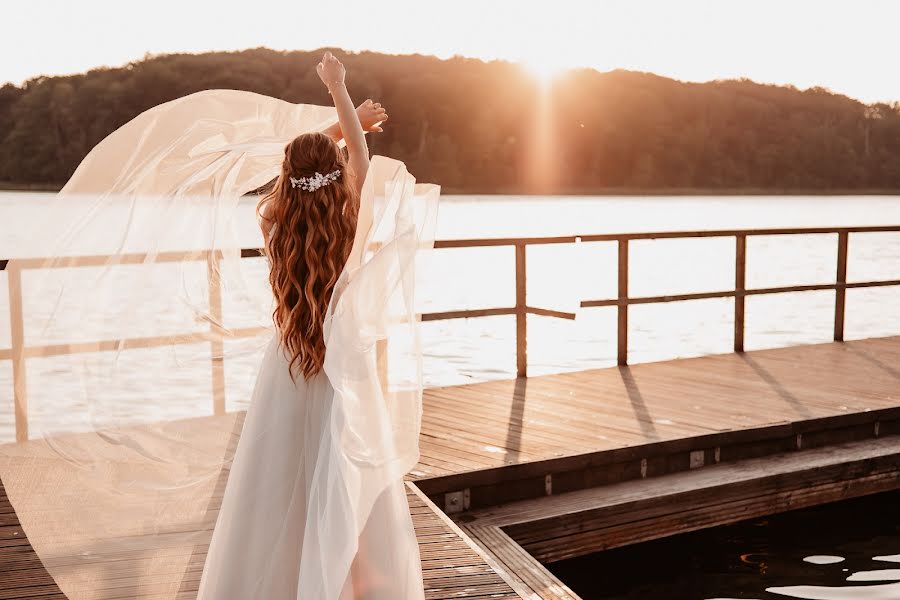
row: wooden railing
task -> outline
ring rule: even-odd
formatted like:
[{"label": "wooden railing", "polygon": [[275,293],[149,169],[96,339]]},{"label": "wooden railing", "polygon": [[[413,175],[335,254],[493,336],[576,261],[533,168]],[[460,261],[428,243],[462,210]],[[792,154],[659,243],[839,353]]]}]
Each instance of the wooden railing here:
[{"label": "wooden railing", "polygon": [[[628,357],[628,307],[637,304],[651,304],[714,298],[734,298],[734,351],[744,351],[745,301],[746,296],[793,292],[835,290],[834,341],[843,341],[846,289],[900,285],[900,280],[883,280],[847,283],[847,258],[849,235],[853,233],[900,232],[900,226],[856,227],[732,230],[600,234],[545,237],[437,240],[435,249],[511,246],[515,251],[515,304],[511,306],[424,313],[420,317],[425,321],[507,315],[516,315],[516,350],[517,376],[527,377],[527,314],[573,319],[575,314],[530,306],[526,298],[527,246],[584,242],[616,242],[618,247],[617,275],[618,291],[616,298],[581,300],[581,307],[617,307],[617,363],[626,366]],[[656,296],[633,297],[629,296],[629,244],[632,240],[734,237],[735,241],[735,289],[718,291]],[[133,338],[81,343],[25,347],[21,270],[44,267],[45,259],[0,260],[0,269],[8,272],[11,348],[0,349],[0,360],[12,360],[12,365],[17,442],[28,440],[28,428],[25,365],[26,358],[118,349],[143,348],[179,343],[194,343],[208,341],[211,345],[211,365],[214,415],[225,413],[225,391],[224,366],[221,359],[222,338],[209,332],[197,332],[173,336]],[[746,289],[746,241],[750,236],[838,234],[838,246],[835,283]],[[216,252],[162,252],[151,257],[145,254],[133,254],[116,257],[116,264],[137,264],[145,262],[170,262],[188,259],[206,260],[208,267],[210,313],[213,320],[209,327],[214,330],[222,320],[221,290],[216,262],[221,258]],[[109,256],[68,257],[63,263],[54,263],[55,267],[97,266],[107,264]],[[247,337],[259,334],[262,328],[228,330],[229,337]],[[259,248],[246,248],[241,251],[242,258],[260,257]]]},{"label": "wooden railing", "polygon": [[[617,364],[626,366],[628,353],[628,307],[637,304],[651,304],[714,298],[735,298],[734,315],[734,352],[744,352],[745,297],[755,295],[809,291],[834,290],[836,295],[834,322],[834,341],[843,341],[846,289],[900,285],[900,280],[884,280],[847,283],[847,254],[849,233],[900,232],[900,226],[871,226],[865,227],[806,228],[661,232],[522,238],[517,239],[499,238],[452,240],[440,240],[435,243],[436,248],[480,247],[491,246],[514,246],[516,250],[516,306],[509,308],[492,308],[424,314],[423,320],[515,314],[517,318],[517,372],[519,376],[527,376],[526,313],[572,318],[572,315],[527,306],[525,297],[526,247],[530,245],[574,243],[579,242],[617,242],[618,248],[617,275],[618,293],[616,298],[581,300],[580,307],[617,307]],[[636,297],[629,296],[629,241],[636,240],[701,238],[719,238],[732,236],[735,240],[735,287],[731,290],[671,295]],[[746,240],[750,236],[805,235],[812,234],[838,234],[836,278],[834,283],[746,289]]]}]

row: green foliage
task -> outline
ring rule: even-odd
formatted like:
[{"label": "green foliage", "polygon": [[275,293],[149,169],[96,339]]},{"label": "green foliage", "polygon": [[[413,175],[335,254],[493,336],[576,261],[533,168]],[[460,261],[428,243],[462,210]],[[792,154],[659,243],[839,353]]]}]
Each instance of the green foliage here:
[{"label": "green foliage", "polygon": [[[515,65],[456,57],[446,61],[421,55],[343,54],[351,96],[358,102],[369,96],[385,104],[391,117],[384,134],[370,136],[371,151],[404,160],[421,181],[435,181],[454,191],[485,192],[541,191],[580,192],[640,189],[781,190],[900,189],[900,103],[868,105],[817,87],[804,91],[788,86],[760,85],[747,80],[684,83],[644,72],[574,70],[545,90]],[[182,54],[147,57],[123,68],[101,69],[74,76],[34,78],[21,86],[0,87],[0,180],[25,184],[62,184],[89,150],[112,131],[149,107],[199,90],[221,88],[250,90],[296,102],[327,104],[330,100],[313,69],[322,52],[280,52],[259,48],[236,53]]]}]

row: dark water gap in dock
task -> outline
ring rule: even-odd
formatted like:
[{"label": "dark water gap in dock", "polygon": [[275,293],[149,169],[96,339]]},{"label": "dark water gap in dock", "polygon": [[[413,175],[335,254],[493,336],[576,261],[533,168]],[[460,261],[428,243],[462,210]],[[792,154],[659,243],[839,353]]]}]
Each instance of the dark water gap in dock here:
[{"label": "dark water gap in dock", "polygon": [[778,591],[790,591],[794,597],[818,598],[822,597],[870,599],[900,596],[900,520],[900,492],[894,491],[742,521],[734,524],[682,534],[554,563],[550,567],[554,574],[576,589],[583,600],[703,600],[717,598],[751,598],[757,600],[775,600],[785,598]]}]

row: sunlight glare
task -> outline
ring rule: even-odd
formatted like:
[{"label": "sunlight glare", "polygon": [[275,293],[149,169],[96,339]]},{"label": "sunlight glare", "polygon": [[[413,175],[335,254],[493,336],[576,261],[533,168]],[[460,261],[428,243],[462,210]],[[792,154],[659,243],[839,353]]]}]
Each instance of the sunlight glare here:
[{"label": "sunlight glare", "polygon": [[524,57],[519,60],[519,64],[542,84],[547,85],[557,78],[571,66],[565,65],[550,54]]}]

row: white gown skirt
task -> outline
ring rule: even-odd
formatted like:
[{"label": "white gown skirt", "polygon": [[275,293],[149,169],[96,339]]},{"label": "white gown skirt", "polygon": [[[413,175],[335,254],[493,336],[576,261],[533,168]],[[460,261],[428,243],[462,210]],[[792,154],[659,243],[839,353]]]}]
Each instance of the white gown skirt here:
[{"label": "white gown skirt", "polygon": [[333,402],[334,391],[324,371],[307,381],[298,376],[296,383],[289,376],[287,359],[275,333],[266,348],[229,475],[202,574],[198,596],[199,600],[324,600],[418,600],[424,598],[420,555],[402,479],[388,483],[376,500],[352,551],[353,540],[346,533],[359,530],[351,523],[337,531],[321,531],[341,515],[325,515],[323,511],[347,511],[340,502],[322,503],[311,500],[325,485],[331,490],[344,486],[340,468],[329,468],[338,462],[325,454],[340,452],[339,440],[331,439],[340,405]]}]

